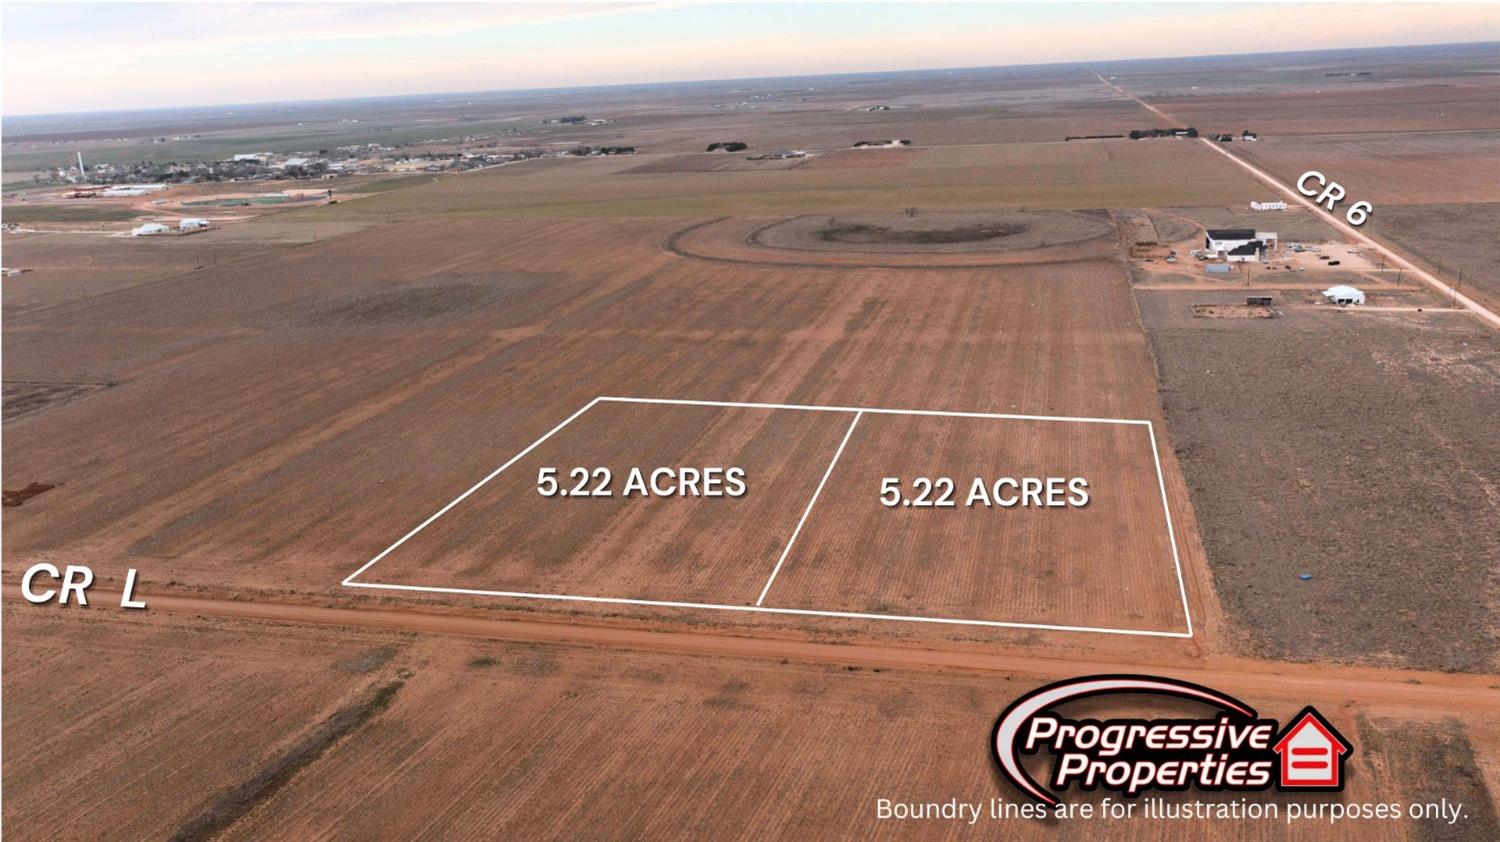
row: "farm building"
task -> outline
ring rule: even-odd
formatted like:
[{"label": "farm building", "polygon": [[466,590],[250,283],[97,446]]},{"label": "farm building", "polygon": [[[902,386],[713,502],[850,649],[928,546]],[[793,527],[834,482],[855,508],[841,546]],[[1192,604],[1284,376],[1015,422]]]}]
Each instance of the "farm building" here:
[{"label": "farm building", "polygon": [[1212,254],[1238,261],[1260,260],[1267,249],[1274,247],[1278,235],[1274,232],[1262,232],[1251,229],[1208,229],[1205,234],[1205,250]]},{"label": "farm building", "polygon": [[108,197],[140,196],[167,189],[167,184],[155,183],[157,184],[132,184],[112,186],[104,189],[102,195]]},{"label": "farm building", "polygon": [[1323,296],[1329,302],[1340,306],[1357,305],[1363,305],[1366,300],[1365,294],[1360,290],[1354,287],[1346,285],[1336,285],[1324,291]]},{"label": "farm building", "polygon": [[1261,240],[1253,240],[1249,242],[1231,249],[1224,253],[1224,258],[1230,263],[1243,262],[1254,262],[1259,261],[1264,257],[1265,245]]},{"label": "farm building", "polygon": [[158,223],[146,223],[136,228],[131,231],[131,236],[134,237],[155,235],[168,233],[170,230],[166,225]]},{"label": "farm building", "polygon": [[179,231],[184,233],[205,230],[211,226],[210,220],[202,218],[185,218],[179,221]]}]

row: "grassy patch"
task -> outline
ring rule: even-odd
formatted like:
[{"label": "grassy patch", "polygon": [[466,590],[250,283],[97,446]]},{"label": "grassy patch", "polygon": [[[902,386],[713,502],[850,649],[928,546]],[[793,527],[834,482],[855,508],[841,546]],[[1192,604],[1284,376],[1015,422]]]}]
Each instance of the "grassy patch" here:
[{"label": "grassy patch", "polygon": [[5,222],[20,223],[45,222],[108,222],[132,220],[140,215],[138,211],[125,208],[109,207],[38,205],[17,205],[0,208],[0,216]]},{"label": "grassy patch", "polygon": [[436,179],[435,174],[426,174],[399,176],[380,179],[361,185],[353,185],[348,192],[367,193],[376,193],[389,191],[425,183],[430,183]]}]

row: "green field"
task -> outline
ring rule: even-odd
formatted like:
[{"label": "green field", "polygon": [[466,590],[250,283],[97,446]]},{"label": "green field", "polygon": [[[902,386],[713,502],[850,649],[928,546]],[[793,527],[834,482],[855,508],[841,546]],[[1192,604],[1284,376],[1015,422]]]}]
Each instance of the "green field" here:
[{"label": "green field", "polygon": [[84,222],[114,222],[131,220],[140,216],[139,212],[128,208],[87,206],[35,205],[22,204],[0,206],[0,216],[5,222],[18,223],[52,222],[61,223]]},{"label": "green field", "polygon": [[1062,209],[1223,205],[1241,205],[1264,192],[1249,177],[1222,165],[1210,151],[1191,144],[1123,144],[1105,151],[1098,145],[1033,144],[973,147],[960,156],[924,156],[922,165],[844,169],[805,167],[759,171],[660,173],[626,173],[640,162],[633,158],[547,159],[467,174],[444,176],[435,181],[364,200],[291,212],[295,218],[311,220],[356,219],[376,221],[441,218],[459,219],[636,216],[773,215],[856,211],[898,211],[909,206],[927,209],[1011,208]]}]

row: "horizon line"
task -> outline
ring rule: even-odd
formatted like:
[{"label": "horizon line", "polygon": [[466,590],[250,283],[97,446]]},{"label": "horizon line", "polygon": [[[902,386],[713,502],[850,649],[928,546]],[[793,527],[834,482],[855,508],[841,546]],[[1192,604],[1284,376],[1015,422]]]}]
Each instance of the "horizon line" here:
[{"label": "horizon line", "polygon": [[208,109],[306,105],[472,95],[517,94],[538,94],[616,90],[641,87],[658,88],[742,82],[759,82],[786,79],[826,79],[855,76],[920,74],[944,72],[970,72],[1074,65],[1087,69],[1097,66],[1138,63],[1188,61],[1200,59],[1224,59],[1328,53],[1395,51],[1445,47],[1500,46],[1500,40],[1438,42],[1360,47],[1345,47],[1241,53],[1207,53],[1187,55],[1095,60],[1070,59],[1017,64],[981,65],[883,70],[870,69],[822,73],[724,77],[684,80],[643,81],[592,85],[551,86],[444,91],[393,94],[359,95],[297,100],[259,100],[158,107],[142,107],[80,111],[0,113],[0,121],[24,118],[59,118],[188,111]]}]

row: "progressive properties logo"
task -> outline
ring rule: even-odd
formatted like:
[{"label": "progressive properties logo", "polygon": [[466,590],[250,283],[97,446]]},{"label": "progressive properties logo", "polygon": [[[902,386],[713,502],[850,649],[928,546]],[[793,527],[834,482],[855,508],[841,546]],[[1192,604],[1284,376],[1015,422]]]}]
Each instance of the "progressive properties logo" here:
[{"label": "progressive properties logo", "polygon": [[[1059,804],[1058,794],[1075,787],[1084,791],[1106,789],[1133,798],[1148,790],[1180,791],[1192,788],[1207,791],[1342,791],[1344,784],[1344,765],[1353,748],[1315,708],[1307,706],[1283,727],[1275,720],[1263,718],[1245,703],[1211,688],[1169,678],[1141,675],[1098,675],[1066,680],[1039,688],[1017,699],[999,716],[992,733],[991,747],[1002,774],[1020,791],[1050,807]],[[1201,703],[1212,712],[1196,718],[1130,719],[1071,719],[1054,710],[1068,701],[1118,694],[1166,696]],[[1045,786],[1033,779],[1022,765],[1023,758],[1045,751],[1052,755],[1051,773]]]}]

